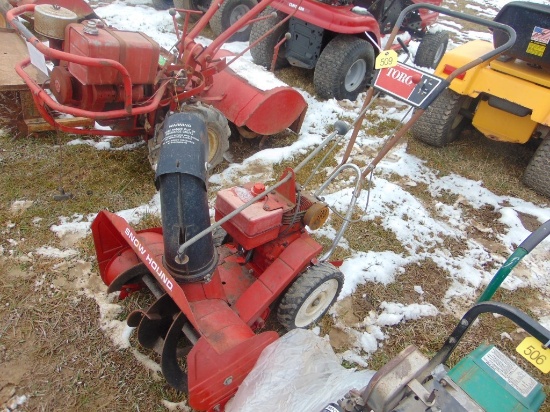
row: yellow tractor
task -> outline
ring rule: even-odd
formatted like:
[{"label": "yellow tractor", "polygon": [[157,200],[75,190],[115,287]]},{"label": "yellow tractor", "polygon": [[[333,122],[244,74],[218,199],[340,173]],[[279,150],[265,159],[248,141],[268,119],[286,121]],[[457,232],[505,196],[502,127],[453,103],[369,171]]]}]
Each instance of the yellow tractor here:
[{"label": "yellow tractor", "polygon": [[[536,138],[540,143],[524,173],[523,182],[541,195],[550,196],[550,6],[531,2],[516,1],[505,4],[494,20],[513,27],[518,35],[514,46],[498,58],[473,67],[453,80],[450,85],[427,110],[412,129],[413,137],[432,146],[442,147],[455,140],[470,121],[474,127],[489,138],[500,141],[523,144]],[[446,77],[456,68],[476,59],[506,41],[507,37],[502,31],[493,30],[493,42],[478,40],[469,42],[446,53],[434,72],[436,76]]]}]

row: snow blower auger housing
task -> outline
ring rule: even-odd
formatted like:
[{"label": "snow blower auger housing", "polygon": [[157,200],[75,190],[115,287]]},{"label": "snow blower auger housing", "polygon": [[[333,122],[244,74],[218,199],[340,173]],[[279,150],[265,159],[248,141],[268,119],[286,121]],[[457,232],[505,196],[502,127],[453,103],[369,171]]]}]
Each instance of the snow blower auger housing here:
[{"label": "snow blower auger housing", "polygon": [[[29,88],[40,115],[56,130],[79,134],[130,136],[142,136],[150,142],[151,162],[156,164],[160,142],[157,132],[168,113],[184,110],[200,111],[208,122],[209,151],[207,158],[211,167],[219,163],[228,147],[229,127],[227,121],[234,123],[236,127],[260,135],[272,135],[289,128],[298,133],[307,105],[302,96],[290,87],[283,86],[266,91],[254,87],[228,67],[229,61],[239,57],[219,49],[230,36],[253,20],[272,0],[265,0],[207,46],[200,45],[195,40],[220,5],[221,0],[217,0],[192,29],[188,33],[189,11],[180,33],[174,8],[170,10],[178,39],[174,54],[162,49],[157,42],[140,32],[116,30],[94,15],[84,21],[78,13],[54,4],[25,4],[10,10],[6,13],[7,22],[38,52],[31,62],[40,67],[38,60],[49,61],[54,68],[47,69],[48,80],[41,85],[24,70],[31,64],[30,57],[18,63],[15,69]],[[57,121],[54,112],[90,119],[111,129],[86,129],[66,125]],[[35,31],[49,40],[48,46],[41,42],[17,17],[33,16]]]}]

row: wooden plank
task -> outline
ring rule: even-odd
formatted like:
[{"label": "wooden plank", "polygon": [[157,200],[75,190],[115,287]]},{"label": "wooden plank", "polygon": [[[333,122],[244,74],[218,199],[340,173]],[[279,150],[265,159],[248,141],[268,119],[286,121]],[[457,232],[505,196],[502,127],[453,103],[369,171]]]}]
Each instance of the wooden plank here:
[{"label": "wooden plank", "polygon": [[[41,118],[25,119],[24,121],[27,134],[55,130],[46,121]],[[65,126],[76,127],[92,127],[95,123],[93,119],[78,117],[71,118],[61,118],[55,119],[57,123]]]},{"label": "wooden plank", "polygon": [[[28,57],[27,47],[24,41],[17,33],[3,29],[0,33],[0,91],[12,91],[29,90],[21,77],[15,72],[15,64],[21,61]],[[31,65],[26,70],[29,75],[38,82],[42,82],[46,79],[44,75]]]}]

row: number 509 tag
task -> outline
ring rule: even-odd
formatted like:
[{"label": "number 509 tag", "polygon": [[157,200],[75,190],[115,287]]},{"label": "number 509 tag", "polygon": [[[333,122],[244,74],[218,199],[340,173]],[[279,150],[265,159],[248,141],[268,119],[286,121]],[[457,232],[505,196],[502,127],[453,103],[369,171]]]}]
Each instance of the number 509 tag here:
[{"label": "number 509 tag", "polygon": [[380,52],[375,61],[375,69],[379,69],[392,67],[396,66],[398,62],[398,58],[396,50],[386,50],[381,52]]},{"label": "number 509 tag", "polygon": [[545,374],[550,372],[550,349],[545,348],[542,343],[533,337],[526,337],[520,344],[516,349],[516,351],[531,363]]}]

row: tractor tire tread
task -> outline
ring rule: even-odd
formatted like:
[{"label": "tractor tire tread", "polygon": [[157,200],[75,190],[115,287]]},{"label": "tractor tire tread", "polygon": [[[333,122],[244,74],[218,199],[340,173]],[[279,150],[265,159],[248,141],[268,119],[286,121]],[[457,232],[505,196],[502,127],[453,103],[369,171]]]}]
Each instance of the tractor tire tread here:
[{"label": "tractor tire tread", "polygon": [[[366,40],[350,35],[339,35],[329,42],[322,52],[315,68],[313,81],[315,90],[318,96],[324,99],[334,98],[338,100],[348,99],[354,101],[360,92],[364,91],[369,80],[374,66],[374,51],[372,45]],[[359,86],[353,91],[349,92],[345,90],[344,83],[345,76],[349,68],[353,62],[347,62],[351,59],[353,59],[359,54],[366,54],[368,68],[365,77]]]},{"label": "tractor tire tread", "polygon": [[[425,33],[414,58],[414,64],[421,67],[435,69],[441,60],[449,42],[449,33],[445,31],[441,31],[433,33]],[[443,50],[440,53],[440,47],[444,46]]]},{"label": "tractor tire tread", "polygon": [[[339,286],[336,294],[331,304],[335,301],[341,290],[344,279],[343,273],[333,265],[327,262],[323,262],[316,265],[312,266],[305,271],[296,279],[283,296],[278,306],[277,313],[278,321],[288,330],[296,329],[295,320],[296,315],[309,293],[331,277],[337,279]],[[326,309],[319,317],[312,322],[313,323],[323,316],[326,312]]]},{"label": "tractor tire tread", "polygon": [[453,124],[460,110],[468,96],[464,96],[447,89],[441,93],[412,127],[411,132],[413,137],[418,140],[435,147],[443,147],[457,138],[464,125],[459,125],[453,129]]},{"label": "tractor tire tread", "polygon": [[[288,22],[278,28],[251,49],[250,52],[254,63],[270,70],[274,54],[274,48],[280,39],[284,36],[288,29]],[[268,7],[260,13],[259,18],[276,12],[276,17],[263,19],[252,24],[249,40],[250,45],[257,40],[282,20],[286,17],[282,12],[276,11],[272,7]],[[284,45],[279,49],[279,54],[275,66],[276,69],[289,65],[288,61],[285,57],[281,56]]]},{"label": "tractor tire tread", "polygon": [[[173,0],[174,6],[174,7],[178,9],[193,10],[199,10],[193,0]],[[193,13],[189,15],[189,22],[192,23],[196,22],[200,19],[202,15]],[[182,18],[185,18],[186,13],[182,12],[178,12]]]},{"label": "tractor tire tread", "polygon": [[534,154],[525,170],[522,180],[524,184],[543,196],[550,197],[550,135],[547,135],[542,141]]},{"label": "tractor tire tread", "polygon": [[152,4],[155,9],[160,10],[166,10],[174,6],[173,1],[171,0],[152,0]]},{"label": "tractor tire tread", "polygon": [[[214,130],[218,137],[218,147],[212,158],[208,159],[209,167],[209,171],[222,162],[225,153],[229,147],[229,138],[231,131],[227,120],[223,114],[217,109],[211,106],[207,106],[200,104],[195,105],[185,105],[181,111],[193,112],[197,112],[201,114],[205,120],[208,131]],[[156,169],[162,141],[162,131],[160,130],[155,133],[155,136],[148,141],[149,153],[149,160],[154,170]],[[159,129],[163,128],[161,123]]]},{"label": "tractor tire tread", "polygon": [[[224,0],[217,12],[214,14],[209,23],[211,29],[216,37],[218,36],[229,28],[231,24],[230,17],[232,10],[237,6],[242,5],[247,6],[250,11],[257,3],[256,0]],[[246,41],[249,39],[251,30],[251,25],[247,25],[242,31],[234,33],[228,40],[229,42],[234,41]]]}]

